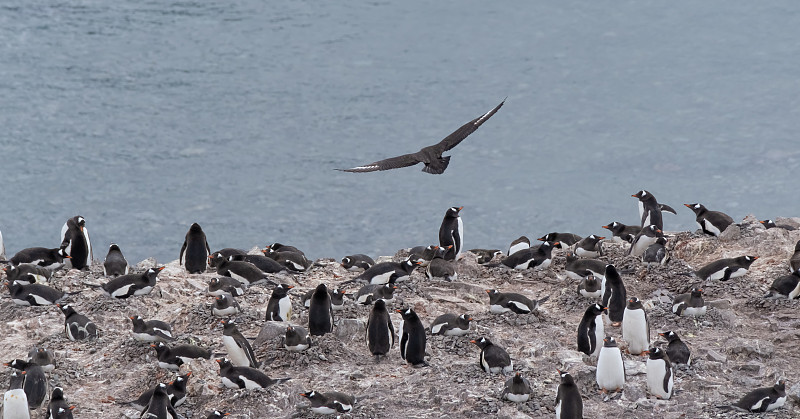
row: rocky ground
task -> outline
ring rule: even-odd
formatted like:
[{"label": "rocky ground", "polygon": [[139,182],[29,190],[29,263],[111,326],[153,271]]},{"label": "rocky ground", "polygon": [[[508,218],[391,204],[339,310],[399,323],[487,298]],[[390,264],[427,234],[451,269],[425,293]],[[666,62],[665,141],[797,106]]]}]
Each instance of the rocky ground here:
[{"label": "rocky ground", "polygon": [[[396,346],[388,358],[376,364],[364,344],[364,325],[370,308],[351,303],[337,315],[336,332],[316,340],[314,346],[303,354],[287,353],[279,343],[286,324],[264,322],[265,309],[271,290],[254,286],[239,300],[244,312],[235,317],[243,334],[256,338],[254,348],[271,378],[291,377],[290,381],[259,391],[234,391],[221,386],[215,361],[194,361],[181,371],[192,371],[187,402],[177,410],[188,418],[199,418],[214,409],[232,412],[232,418],[296,417],[313,416],[299,392],[335,390],[359,396],[351,417],[552,417],[558,381],[557,368],[571,372],[581,388],[586,418],[624,417],[702,418],[745,417],[749,414],[720,411],[715,405],[730,404],[755,387],[772,386],[778,377],[786,378],[789,400],[784,408],[762,416],[776,419],[799,416],[800,373],[794,369],[800,335],[797,301],[763,299],[773,279],[788,272],[788,259],[800,237],[800,230],[766,229],[750,216],[741,225],[729,227],[719,239],[686,232],[671,235],[672,260],[667,266],[647,268],[638,260],[624,255],[622,245],[606,244],[606,256],[622,273],[629,295],[645,300],[654,338],[659,331],[674,330],[690,345],[694,360],[692,367],[677,369],[673,399],[665,401],[649,397],[646,391],[645,357],[624,355],[627,379],[624,391],[607,399],[597,393],[593,361],[576,350],[576,327],[590,301],[576,294],[576,284],[563,276],[564,255],[558,252],[549,271],[542,273],[479,266],[469,254],[458,262],[458,281],[430,281],[418,270],[400,288],[392,308],[413,307],[427,326],[440,313],[469,313],[474,319],[472,333],[464,338],[428,337],[429,368],[407,368]],[[83,291],[70,299],[77,310],[97,322],[102,337],[92,342],[70,342],[63,332],[63,314],[55,307],[17,307],[5,293],[0,300],[0,317],[7,328],[0,338],[0,351],[5,359],[23,358],[34,345],[54,351],[58,367],[48,375],[51,385],[61,385],[78,418],[138,417],[137,411],[122,404],[159,382],[170,381],[175,375],[157,367],[154,349],[131,338],[130,315],[170,322],[180,341],[196,343],[222,355],[222,327],[210,311],[213,298],[206,294],[207,283],[215,274],[188,275],[176,262],[168,263],[151,295],[117,301],[86,285],[103,283],[102,266],[97,262],[90,271],[59,271],[52,283],[65,291]],[[485,374],[478,366],[479,349],[468,341],[484,335],[510,352],[516,369],[531,381],[535,395],[528,403],[516,404],[499,399],[506,376]],[[294,324],[307,326],[307,312],[300,302],[300,295],[322,282],[332,286],[356,275],[343,270],[333,259],[321,259],[305,275],[277,274],[275,281],[294,285]],[[748,254],[760,257],[747,275],[727,282],[701,282],[687,273],[719,258]],[[493,315],[488,312],[487,288],[523,293],[532,298],[551,297],[535,315]],[[699,319],[676,317],[670,312],[672,297],[701,284],[712,307]],[[607,326],[607,332],[624,345],[620,329]],[[138,264],[140,270],[156,262],[149,259]],[[396,329],[400,323],[399,313],[392,314]],[[799,219],[782,219],[797,226]],[[33,415],[44,416],[44,407]]]}]

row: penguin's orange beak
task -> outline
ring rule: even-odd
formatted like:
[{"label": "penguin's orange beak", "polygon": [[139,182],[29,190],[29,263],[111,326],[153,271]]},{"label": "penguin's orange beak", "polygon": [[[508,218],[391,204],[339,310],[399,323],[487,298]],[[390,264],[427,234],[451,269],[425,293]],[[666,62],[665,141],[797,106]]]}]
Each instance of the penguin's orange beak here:
[{"label": "penguin's orange beak", "polygon": [[156,269],[159,271],[163,271],[161,270],[165,269],[165,266],[163,266]]},{"label": "penguin's orange beak", "polygon": [[689,204],[684,204],[684,206],[688,207],[686,208],[691,208],[691,205]]},{"label": "penguin's orange beak", "polygon": [[477,341],[475,340],[471,340],[470,343],[477,343]]},{"label": "penguin's orange beak", "polygon": [[632,194],[631,197],[637,197],[638,198],[635,194]]},{"label": "penguin's orange beak", "polygon": [[603,240],[607,237],[600,236],[602,237],[598,237],[598,240]]},{"label": "penguin's orange beak", "polygon": [[460,211],[465,207],[462,206],[457,209]]},{"label": "penguin's orange beak", "polygon": [[602,225],[602,228],[607,229],[609,229],[609,226],[608,225],[604,225],[603,227]]},{"label": "penguin's orange beak", "polygon": [[658,333],[659,336],[665,336],[665,333]]}]

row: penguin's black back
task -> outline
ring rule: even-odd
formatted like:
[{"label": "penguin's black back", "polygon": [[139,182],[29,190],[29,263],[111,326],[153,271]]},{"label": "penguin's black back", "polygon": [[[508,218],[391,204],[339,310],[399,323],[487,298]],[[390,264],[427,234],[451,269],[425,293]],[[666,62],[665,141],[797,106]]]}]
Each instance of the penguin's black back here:
[{"label": "penguin's black back", "polygon": [[387,355],[394,341],[394,335],[393,328],[384,300],[377,300],[374,305],[370,314],[367,325],[367,334],[368,348],[373,355]]},{"label": "penguin's black back", "polygon": [[608,313],[609,319],[613,322],[621,322],[624,315],[624,310],[627,304],[626,290],[621,277],[613,265],[607,265],[605,274],[606,282],[605,294],[603,295],[602,302],[603,306],[608,307]]},{"label": "penguin's black back", "polygon": [[201,273],[205,272],[210,249],[207,243],[206,237],[201,227],[195,222],[186,234],[184,243],[181,252],[181,261],[183,261],[186,269],[189,273]]},{"label": "penguin's black back", "polygon": [[558,419],[583,419],[583,405],[581,396],[578,388],[571,376],[567,375],[568,379],[562,378],[562,381],[558,388],[556,403],[557,405],[561,401],[561,415]]},{"label": "penguin's black back", "polygon": [[332,332],[333,326],[331,299],[326,287],[324,284],[320,284],[313,293],[311,298],[309,310],[309,333],[313,336],[320,336]]},{"label": "penguin's black back", "polygon": [[426,346],[426,336],[424,327],[416,313],[412,309],[401,310],[404,322],[403,327],[403,335],[401,339],[401,356],[410,364],[415,365],[425,365],[426,363],[424,359]]},{"label": "penguin's black back", "polygon": [[578,350],[588,355],[593,354],[599,342],[594,341],[596,338],[595,333],[596,325],[595,320],[597,315],[602,315],[603,311],[602,309],[596,309],[597,304],[592,304],[585,312],[579,324],[577,342]]}]

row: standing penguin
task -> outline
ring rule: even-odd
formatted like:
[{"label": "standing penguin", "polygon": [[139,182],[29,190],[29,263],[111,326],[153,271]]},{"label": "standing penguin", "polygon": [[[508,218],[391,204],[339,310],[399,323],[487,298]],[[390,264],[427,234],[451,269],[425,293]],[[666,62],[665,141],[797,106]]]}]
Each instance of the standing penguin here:
[{"label": "standing penguin", "polygon": [[581,396],[578,387],[575,383],[573,377],[566,371],[557,370],[560,376],[561,380],[558,390],[555,405],[556,419],[583,419],[583,405]]},{"label": "standing penguin", "polygon": [[682,364],[691,365],[690,352],[688,347],[680,338],[677,334],[671,331],[659,333],[659,335],[667,338],[668,344],[666,352],[671,362],[678,364]]},{"label": "standing penguin", "polygon": [[56,304],[65,315],[65,332],[68,338],[72,341],[89,339],[89,340],[98,338],[97,326],[84,315],[80,314],[69,304],[64,305]]},{"label": "standing penguin", "polygon": [[624,387],[625,381],[625,374],[621,352],[617,346],[616,341],[611,336],[604,338],[604,344],[600,352],[598,359],[596,373],[596,382],[604,394],[609,390],[618,391]]},{"label": "standing penguin", "polygon": [[479,361],[479,364],[486,373],[510,373],[513,369],[513,362],[506,350],[494,344],[486,338],[483,337],[478,340],[471,340],[470,342],[475,344],[481,349]]},{"label": "standing penguin", "polygon": [[193,223],[186,234],[184,242],[180,252],[180,264],[185,266],[186,270],[192,274],[196,274],[205,272],[208,258],[211,252],[205,234],[202,229],[197,223]]},{"label": "standing penguin", "polygon": [[656,225],[658,229],[663,229],[663,222],[660,208],[655,196],[645,190],[641,190],[631,196],[639,199],[639,208],[641,227],[645,227],[649,225]]},{"label": "standing penguin", "polygon": [[377,362],[379,356],[388,354],[395,341],[395,337],[393,325],[384,301],[380,299],[375,302],[375,304],[369,316],[366,329],[366,337],[368,348],[375,357]]},{"label": "standing penguin", "polygon": [[10,375],[10,381],[9,390],[4,393],[2,408],[2,419],[30,419],[30,410],[26,393],[23,388],[26,373],[15,371]]},{"label": "standing penguin", "polygon": [[104,274],[106,276],[111,276],[115,277],[129,274],[129,266],[118,245],[112,242],[111,244],[103,264]]},{"label": "standing penguin", "polygon": [[223,324],[223,336],[222,340],[232,364],[236,366],[248,366],[254,368],[258,368],[259,364],[252,348],[246,337],[244,337],[237,327],[233,320],[221,320],[220,323]]},{"label": "standing penguin", "polygon": [[286,284],[279,284],[273,291],[267,306],[266,313],[266,321],[287,321],[291,320],[292,312],[292,307],[290,298],[288,294],[289,290],[295,287]]},{"label": "standing penguin", "polygon": [[649,357],[646,363],[647,385],[648,391],[659,399],[670,399],[673,392],[674,385],[674,381],[671,364],[669,358],[665,352],[659,348],[651,348],[649,351]]},{"label": "standing penguin", "polygon": [[679,316],[700,316],[705,315],[707,309],[702,295],[703,289],[701,288],[693,288],[690,293],[677,295],[674,300],[672,309],[673,313]]},{"label": "standing penguin", "polygon": [[592,304],[586,311],[579,324],[577,332],[577,340],[578,350],[590,356],[595,356],[599,355],[604,337],[604,327],[602,315],[607,308],[598,304]]},{"label": "standing penguin", "polygon": [[606,268],[604,276],[605,278],[605,288],[602,300],[602,305],[608,308],[607,314],[609,319],[614,327],[620,326],[624,316],[627,296],[625,287],[621,277],[616,269],[613,265],[609,264]]},{"label": "standing penguin", "polygon": [[659,239],[659,237],[663,237],[663,231],[653,224],[642,228],[636,236],[631,244],[631,246],[628,251],[628,254],[632,256],[639,257],[645,253],[647,249]]},{"label": "standing penguin", "polygon": [[60,387],[55,387],[52,392],[46,414],[46,419],[73,419],[72,411],[75,407],[69,405],[64,398],[63,389]]},{"label": "standing penguin", "polygon": [[800,271],[800,239],[794,247],[794,251],[791,257],[789,262],[790,266],[790,272],[794,273]]},{"label": "standing penguin", "polygon": [[78,215],[69,219],[64,225],[61,231],[61,248],[70,256],[69,263],[71,263],[72,268],[79,269],[90,266],[93,258],[91,245],[88,230],[85,226],[86,223],[84,218]]},{"label": "standing penguin", "polygon": [[142,412],[141,419],[178,419],[178,416],[170,401],[170,399],[167,393],[167,385],[162,383],[157,385],[146,408]]},{"label": "standing penguin", "polygon": [[642,303],[637,297],[630,298],[624,311],[624,316],[622,322],[622,338],[628,342],[628,350],[633,355],[639,355],[648,350],[650,341],[650,331],[648,319]]},{"label": "standing penguin", "polygon": [[23,371],[24,379],[23,390],[27,396],[28,406],[32,409],[37,409],[42,403],[47,395],[47,388],[48,382],[43,370],[39,365],[19,359],[16,359],[4,365]]},{"label": "standing penguin", "polygon": [[440,247],[445,248],[451,244],[455,249],[455,253],[450,260],[454,260],[461,252],[463,248],[463,222],[459,214],[463,207],[452,207],[447,210],[439,230],[439,237]]},{"label": "standing penguin", "polygon": [[717,279],[721,281],[726,281],[730,279],[745,275],[748,271],[750,267],[759,257],[755,256],[740,256],[735,258],[727,258],[718,260],[710,263],[697,270],[696,274],[700,279],[709,280]]},{"label": "standing penguin", "polygon": [[404,310],[402,309],[395,310],[401,314],[403,321],[400,345],[401,357],[408,363],[415,367],[421,367],[429,365],[424,359],[426,348],[426,335],[425,328],[416,313],[410,308]]},{"label": "standing penguin", "polygon": [[733,223],[733,219],[727,214],[717,211],[710,211],[700,203],[683,204],[696,214],[696,221],[698,226],[704,233],[715,236],[719,236],[725,229]]},{"label": "standing penguin", "polygon": [[506,381],[504,389],[502,393],[502,398],[513,402],[522,403],[527,402],[530,398],[532,391],[529,381],[521,376],[521,372],[517,372],[514,377]]},{"label": "standing penguin", "polygon": [[311,298],[309,310],[309,333],[313,336],[320,336],[333,331],[333,313],[331,303],[331,299],[325,284],[319,284],[315,290]]}]

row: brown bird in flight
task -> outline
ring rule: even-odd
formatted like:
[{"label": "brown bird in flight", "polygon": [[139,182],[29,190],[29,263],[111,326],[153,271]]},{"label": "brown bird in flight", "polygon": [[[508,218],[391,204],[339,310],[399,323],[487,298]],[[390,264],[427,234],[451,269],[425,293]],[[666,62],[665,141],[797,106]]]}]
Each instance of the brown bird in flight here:
[{"label": "brown bird in flight", "polygon": [[358,173],[365,172],[380,171],[401,168],[414,165],[423,162],[425,167],[421,171],[432,174],[442,174],[448,166],[449,162],[451,156],[442,156],[443,153],[452,149],[484,123],[502,107],[505,101],[505,98],[501,103],[488,112],[468,122],[449,135],[437,144],[423,148],[418,152],[403,155],[382,160],[348,169],[335,169],[341,171]]}]

